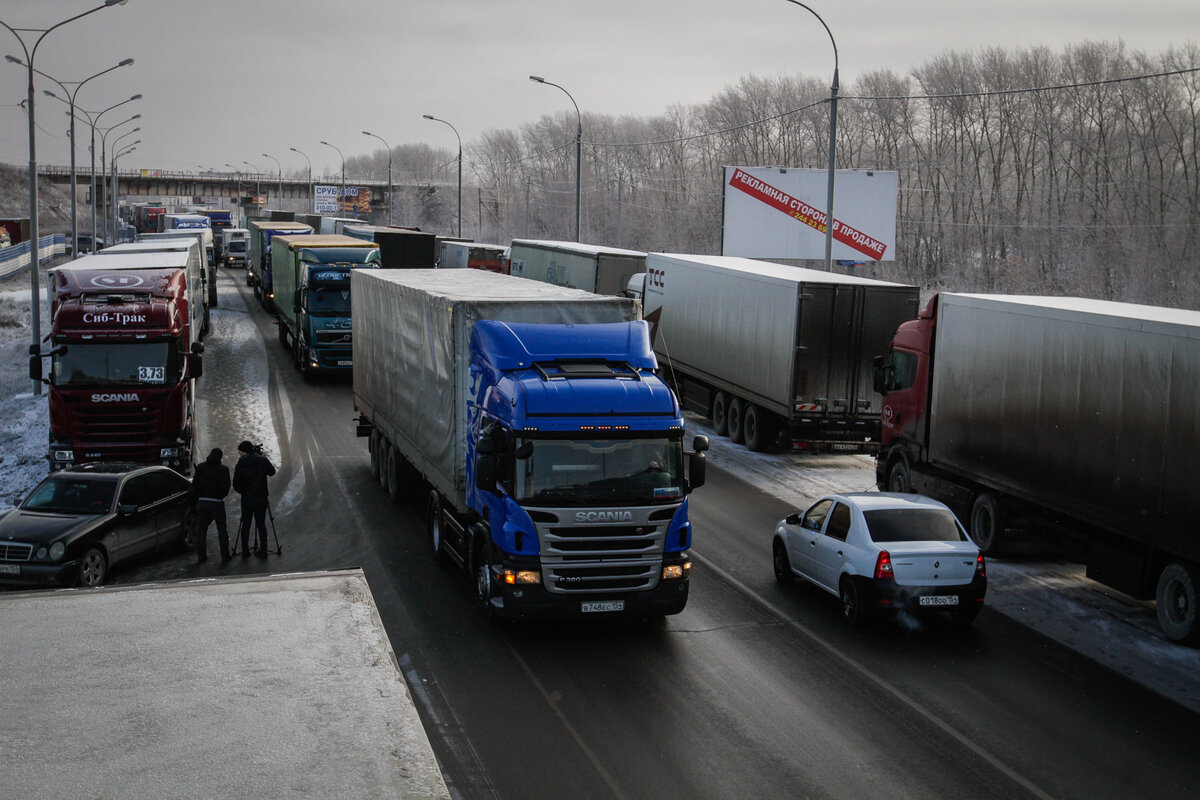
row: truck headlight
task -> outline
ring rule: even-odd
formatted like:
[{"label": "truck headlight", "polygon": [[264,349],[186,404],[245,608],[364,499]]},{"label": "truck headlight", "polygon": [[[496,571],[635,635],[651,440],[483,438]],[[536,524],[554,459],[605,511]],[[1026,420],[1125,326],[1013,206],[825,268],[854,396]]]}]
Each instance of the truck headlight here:
[{"label": "truck headlight", "polygon": [[54,450],[51,457],[56,461],[68,462],[73,461],[73,450]]},{"label": "truck headlight", "polygon": [[177,447],[165,447],[160,450],[160,459],[177,458],[181,455],[181,448]]},{"label": "truck headlight", "polygon": [[51,560],[56,561],[60,560],[65,553],[66,547],[63,542],[55,542],[50,548],[49,553]]},{"label": "truck headlight", "polygon": [[510,585],[519,584],[537,584],[541,583],[541,578],[540,571],[536,570],[516,570],[506,569],[504,573],[504,579],[505,583]]},{"label": "truck headlight", "polygon": [[681,563],[665,565],[662,572],[662,580],[679,579],[685,577],[690,571],[692,564],[689,560]]}]

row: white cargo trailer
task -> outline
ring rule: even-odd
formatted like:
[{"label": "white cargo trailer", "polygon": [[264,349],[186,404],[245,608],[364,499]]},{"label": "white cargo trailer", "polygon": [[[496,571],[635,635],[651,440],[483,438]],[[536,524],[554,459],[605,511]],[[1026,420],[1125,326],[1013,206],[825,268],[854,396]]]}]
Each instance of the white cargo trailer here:
[{"label": "white cargo trailer", "polygon": [[510,274],[556,285],[569,287],[606,295],[617,295],[624,291],[631,276],[646,271],[646,252],[568,242],[516,239],[512,242],[510,255],[511,261]]}]

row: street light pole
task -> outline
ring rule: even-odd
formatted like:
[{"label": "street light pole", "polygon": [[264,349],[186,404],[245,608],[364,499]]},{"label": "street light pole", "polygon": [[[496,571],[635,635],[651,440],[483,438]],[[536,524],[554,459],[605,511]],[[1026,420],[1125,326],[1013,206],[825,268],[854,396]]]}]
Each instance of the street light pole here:
[{"label": "street light pole", "polygon": [[[115,243],[119,234],[118,211],[119,206],[117,201],[119,181],[116,165],[118,156],[117,145],[120,140],[139,131],[140,126],[114,139],[114,155],[112,159],[111,180],[112,214],[111,218],[112,224],[112,235],[109,241]],[[140,138],[121,150],[120,155],[136,150],[136,145],[141,143]]]},{"label": "street light pole", "polygon": [[308,166],[308,181],[309,187],[310,203],[314,204],[312,209],[315,213],[315,199],[313,193],[313,187],[311,161],[305,153],[294,147],[289,147],[289,150],[299,153],[304,157]]},{"label": "street light pole", "polygon": [[581,140],[582,134],[581,115],[578,106],[573,97],[563,86],[547,81],[543,77],[530,75],[530,80],[539,83],[552,86],[561,90],[568,96],[576,110],[577,116],[576,155],[576,188],[575,241],[579,243],[581,233],[580,229],[581,211]]},{"label": "street light pole", "polygon": [[225,161],[224,166],[228,167],[234,171],[237,184],[237,198],[238,218],[235,222],[234,227],[238,227],[240,224],[240,212],[242,196],[241,193],[241,173],[239,168]]},{"label": "street light pole", "polygon": [[323,139],[320,143],[335,149],[338,153],[341,160],[341,195],[339,201],[339,214],[344,213],[345,193],[345,160],[341,150]]},{"label": "street light pole", "polygon": [[[95,144],[97,125],[101,117],[106,113],[125,104],[142,98],[142,94],[136,94],[125,100],[115,104],[95,114],[79,108],[75,109],[87,118],[91,129],[91,140],[90,149],[91,165],[92,235],[92,246],[95,247],[97,231],[96,227],[99,210],[99,203],[97,191],[96,176]],[[104,164],[102,159],[100,168],[103,172]],[[105,188],[101,185],[101,189]]]},{"label": "street light pole", "polygon": [[261,174],[259,169],[251,163],[247,161],[242,161],[243,164],[250,166],[254,169],[256,177],[256,198],[261,196]]},{"label": "street light pole", "polygon": [[799,0],[785,0],[804,9],[817,18],[828,34],[834,51],[834,68],[830,96],[830,126],[827,181],[825,264],[826,271],[832,272],[832,255],[833,233],[835,224],[834,213],[835,165],[837,107],[839,84],[838,54],[836,42],[829,28],[817,12]]},{"label": "street light pole", "polygon": [[[135,120],[139,119],[142,115],[138,114],[120,122],[115,124],[104,130],[101,137],[102,144],[101,155],[101,170],[102,176],[105,175],[106,163],[106,142],[108,133],[112,131],[116,128]],[[107,238],[107,211],[109,200],[107,191],[104,191],[104,201],[100,208],[102,217],[105,221],[105,235]],[[102,178],[102,186],[108,182]],[[115,205],[115,197],[111,200]]]},{"label": "street light pole", "polygon": [[[128,0],[106,0],[103,4],[43,29],[22,28],[17,30],[1,20],[0,24],[16,37],[24,52],[27,69],[27,83],[29,171],[28,179],[29,187],[31,301],[31,326],[32,332],[31,355],[40,354],[40,310],[39,305],[40,283],[38,276],[39,266],[38,195],[37,179],[34,61],[38,47],[50,32],[69,23],[116,4],[123,4]],[[29,33],[40,33],[31,49],[18,31]],[[41,396],[41,381],[34,381],[33,386],[34,396]]]},{"label": "street light pole", "polygon": [[[462,149],[461,138],[455,127],[450,123],[445,120],[427,114],[422,116],[430,120],[440,122],[447,125],[455,134],[458,141],[458,154],[457,158],[458,166],[458,237],[462,238]],[[478,235],[482,235],[481,231]]]},{"label": "street light pole", "polygon": [[383,142],[388,153],[388,219],[389,225],[393,224],[392,215],[392,151],[389,144],[380,136],[363,130],[363,134],[378,139]]},{"label": "street light pole", "polygon": [[277,199],[282,209],[283,192],[282,191],[282,169],[279,160],[269,154],[263,153],[262,156],[270,159],[277,164],[277,175],[278,197]]},{"label": "street light pole", "polygon": [[[69,104],[70,130],[69,137],[71,145],[70,158],[70,185],[72,231],[71,229],[72,259],[79,257],[78,238],[77,205],[76,132],[76,97],[82,86],[91,80],[121,67],[133,64],[135,59],[128,58],[109,68],[79,81],[70,81],[62,82],[40,70],[34,69],[36,73],[56,83],[67,97],[63,98],[48,90],[43,90],[43,94]],[[68,89],[66,84],[74,84],[74,90]],[[21,63],[11,57],[7,60]]]}]

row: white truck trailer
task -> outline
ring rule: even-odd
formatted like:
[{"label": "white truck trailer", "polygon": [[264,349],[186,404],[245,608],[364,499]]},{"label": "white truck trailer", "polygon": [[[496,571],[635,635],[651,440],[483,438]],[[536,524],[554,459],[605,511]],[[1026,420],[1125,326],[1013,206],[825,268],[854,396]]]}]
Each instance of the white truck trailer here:
[{"label": "white truck trailer", "polygon": [[598,294],[619,295],[625,290],[631,275],[645,272],[647,254],[643,252],[569,242],[516,239],[512,243],[510,253],[510,274],[556,285],[579,289]]},{"label": "white truck trailer", "polygon": [[6,693],[0,704],[0,736],[7,744],[2,793],[5,797],[203,797],[450,798],[362,571],[355,570],[38,593],[0,593],[0,644]]}]

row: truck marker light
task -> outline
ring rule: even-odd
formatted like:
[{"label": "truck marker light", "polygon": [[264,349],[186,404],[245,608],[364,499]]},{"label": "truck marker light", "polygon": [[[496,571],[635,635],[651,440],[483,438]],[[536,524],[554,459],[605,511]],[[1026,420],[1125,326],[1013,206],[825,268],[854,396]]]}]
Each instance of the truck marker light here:
[{"label": "truck marker light", "polygon": [[534,570],[516,570],[506,569],[504,573],[504,582],[509,585],[522,584],[537,584],[541,582],[540,571]]},{"label": "truck marker light", "polygon": [[673,564],[664,566],[662,572],[662,580],[679,579],[685,577],[692,567],[692,563],[688,561],[681,564]]}]

